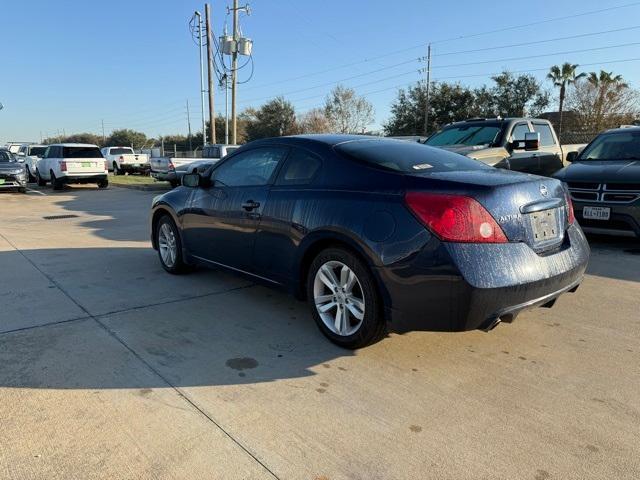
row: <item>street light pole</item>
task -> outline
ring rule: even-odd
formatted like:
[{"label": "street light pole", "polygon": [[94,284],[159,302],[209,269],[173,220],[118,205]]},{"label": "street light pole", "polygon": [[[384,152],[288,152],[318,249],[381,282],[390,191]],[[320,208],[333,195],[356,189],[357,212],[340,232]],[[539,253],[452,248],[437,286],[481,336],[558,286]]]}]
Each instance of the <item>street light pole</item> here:
[{"label": "street light pole", "polygon": [[430,99],[430,87],[431,65],[431,44],[429,44],[428,47],[427,63],[426,72],[426,93],[425,110],[425,114],[424,133],[426,137],[428,135],[429,127],[429,121]]},{"label": "street light pole", "polygon": [[236,106],[237,71],[238,43],[238,0],[234,0],[233,5],[233,36],[234,46],[232,54],[232,97],[231,101],[232,103],[231,107],[232,111],[232,142],[235,146],[237,142],[237,129]]},{"label": "street light pole", "polygon": [[211,15],[209,3],[205,3],[205,10],[206,31],[207,41],[207,59],[208,81],[208,91],[209,113],[210,124],[209,131],[209,135],[212,144],[216,144],[215,117],[214,105],[213,70],[213,53],[212,49],[213,45],[211,26]]}]

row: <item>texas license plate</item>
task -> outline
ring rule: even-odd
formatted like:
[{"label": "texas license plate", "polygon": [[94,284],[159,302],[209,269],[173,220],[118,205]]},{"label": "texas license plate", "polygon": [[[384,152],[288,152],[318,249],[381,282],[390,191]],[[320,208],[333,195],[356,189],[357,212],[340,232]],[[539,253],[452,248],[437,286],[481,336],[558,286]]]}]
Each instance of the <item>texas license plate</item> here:
[{"label": "texas license plate", "polygon": [[544,242],[558,238],[559,232],[556,214],[556,209],[550,209],[530,214],[531,223],[535,243]]},{"label": "texas license plate", "polygon": [[603,207],[585,206],[583,209],[583,218],[587,219],[600,220],[610,220],[610,213],[611,209],[608,207]]}]

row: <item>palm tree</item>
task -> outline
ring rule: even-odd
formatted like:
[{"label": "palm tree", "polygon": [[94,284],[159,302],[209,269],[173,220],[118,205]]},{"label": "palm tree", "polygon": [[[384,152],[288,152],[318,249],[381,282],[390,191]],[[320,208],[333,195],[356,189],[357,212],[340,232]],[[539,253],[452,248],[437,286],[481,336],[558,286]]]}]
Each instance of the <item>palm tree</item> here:
[{"label": "palm tree", "polygon": [[606,103],[611,101],[612,98],[615,97],[616,93],[629,87],[628,83],[624,82],[622,75],[614,75],[613,72],[607,72],[602,70],[598,73],[594,72],[590,72],[587,78],[588,81],[597,92],[597,99],[595,105],[595,111],[598,116],[605,110]]},{"label": "palm tree", "polygon": [[576,74],[576,70],[579,65],[575,64],[565,63],[561,66],[554,65],[550,68],[550,72],[548,73],[547,78],[552,81],[555,87],[559,87],[560,91],[559,100],[559,117],[558,135],[560,135],[562,131],[563,110],[564,102],[566,95],[566,87],[574,83],[579,79],[585,76],[585,73]]}]

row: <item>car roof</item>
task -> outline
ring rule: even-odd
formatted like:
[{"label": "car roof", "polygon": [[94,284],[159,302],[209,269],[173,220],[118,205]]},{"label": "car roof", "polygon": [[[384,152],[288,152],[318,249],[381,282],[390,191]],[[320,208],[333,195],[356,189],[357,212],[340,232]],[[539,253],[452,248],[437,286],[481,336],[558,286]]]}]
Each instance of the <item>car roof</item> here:
[{"label": "car roof", "polygon": [[640,131],[640,126],[623,126],[625,127],[621,127],[607,130],[601,133],[601,135],[609,134],[613,134],[626,132],[633,131]]},{"label": "car roof", "polygon": [[132,147],[128,146],[109,146],[107,147],[103,147],[106,148],[127,148],[132,149]]},{"label": "car roof", "polygon": [[72,147],[93,147],[98,148],[97,145],[93,144],[75,143],[58,143],[54,144],[47,145],[49,146],[53,146]]}]

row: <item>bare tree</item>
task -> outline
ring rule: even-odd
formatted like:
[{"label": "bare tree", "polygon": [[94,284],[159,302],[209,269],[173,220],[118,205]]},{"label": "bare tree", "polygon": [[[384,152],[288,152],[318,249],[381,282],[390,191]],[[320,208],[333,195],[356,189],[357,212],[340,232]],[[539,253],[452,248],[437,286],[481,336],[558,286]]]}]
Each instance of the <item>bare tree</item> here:
[{"label": "bare tree", "polygon": [[623,79],[620,75],[614,75],[610,72],[602,71],[598,73],[592,72],[584,79],[577,82],[567,98],[567,102],[571,109],[576,112],[578,123],[584,131],[595,133],[609,128],[613,128],[625,123],[632,123],[640,114],[640,98],[638,92],[632,89]]},{"label": "bare tree", "polygon": [[363,133],[366,127],[374,121],[373,106],[363,97],[358,96],[353,89],[339,85],[334,88],[326,99],[324,108],[324,112],[331,125],[332,130],[341,133]]},{"label": "bare tree", "polygon": [[326,133],[331,132],[331,125],[322,108],[316,108],[307,112],[300,117],[298,121],[298,128],[301,133]]}]

